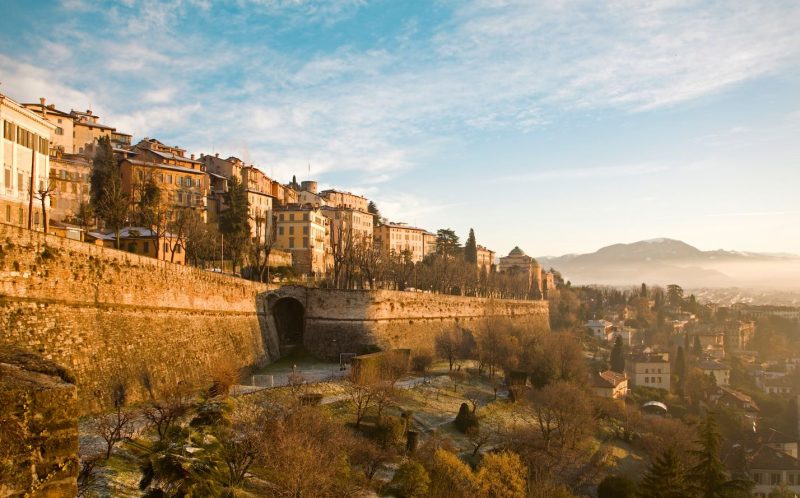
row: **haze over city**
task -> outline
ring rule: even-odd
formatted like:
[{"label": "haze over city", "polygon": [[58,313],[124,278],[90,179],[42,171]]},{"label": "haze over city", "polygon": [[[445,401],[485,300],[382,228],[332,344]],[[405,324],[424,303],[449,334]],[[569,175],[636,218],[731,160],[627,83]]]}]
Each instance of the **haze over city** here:
[{"label": "haze over city", "polygon": [[645,6],[627,2],[449,2],[286,1],[208,2],[201,1],[25,2],[3,1],[0,25],[0,90],[18,101],[36,102],[40,96],[61,107],[89,109],[138,139],[147,136],[200,153],[235,155],[282,181],[312,177],[324,188],[333,186],[368,196],[389,218],[431,228],[451,227],[464,238],[472,226],[480,242],[504,254],[517,245],[536,256],[591,252],[608,244],[663,237],[683,240],[701,249],[800,253],[800,204],[795,190],[800,178],[800,29],[800,6],[795,2],[655,2]]}]

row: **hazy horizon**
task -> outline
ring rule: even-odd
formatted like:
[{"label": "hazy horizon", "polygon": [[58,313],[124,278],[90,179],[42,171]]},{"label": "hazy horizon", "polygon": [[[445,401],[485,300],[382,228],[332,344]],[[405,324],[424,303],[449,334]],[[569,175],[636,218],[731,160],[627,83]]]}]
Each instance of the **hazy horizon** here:
[{"label": "hazy horizon", "polygon": [[800,253],[800,204],[795,190],[800,178],[800,30],[800,3],[662,2],[643,7],[625,4],[444,1],[410,5],[379,1],[214,2],[130,0],[116,4],[79,0],[56,2],[7,2],[0,23],[0,92],[25,103],[43,97],[60,108],[92,109],[107,123],[140,139],[148,135],[198,154],[216,152],[243,158],[279,180],[316,178],[322,187],[334,186],[373,198],[387,217],[432,229],[451,227],[464,239],[473,227],[479,242],[503,254],[518,245],[531,255],[586,253],[613,244],[668,236],[700,248],[777,253]]}]

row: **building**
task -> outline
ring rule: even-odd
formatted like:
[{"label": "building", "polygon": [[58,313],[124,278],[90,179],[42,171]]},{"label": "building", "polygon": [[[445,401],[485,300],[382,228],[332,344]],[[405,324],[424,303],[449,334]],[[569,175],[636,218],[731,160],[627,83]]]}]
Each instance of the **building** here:
[{"label": "building", "polygon": [[50,219],[61,221],[75,221],[82,203],[87,205],[90,201],[90,190],[91,162],[85,154],[68,154],[57,149],[51,150],[50,161],[50,187],[52,191],[50,195]]},{"label": "building", "polygon": [[79,154],[85,152],[102,137],[107,137],[117,146],[131,146],[131,135],[117,131],[114,127],[100,123],[99,115],[94,114],[92,110],[80,111],[72,110],[68,113],[62,110],[57,109],[54,104],[46,105],[46,98],[40,98],[40,103],[25,103],[25,107],[38,114],[44,119],[55,125],[52,137],[53,145],[66,154]]},{"label": "building", "polygon": [[481,245],[476,245],[477,253],[477,263],[478,271],[487,274],[491,273],[494,266],[495,252]]},{"label": "building", "polygon": [[[142,227],[127,227],[120,230],[119,249],[129,252],[185,266],[185,251],[184,242],[171,233],[165,233],[160,235],[148,228]],[[116,235],[113,230],[104,230],[87,234],[86,239],[104,247],[116,248]]]},{"label": "building", "polygon": [[328,206],[322,206],[319,211],[329,220],[332,248],[338,246],[340,239],[345,241],[347,236],[353,245],[363,245],[372,246],[374,238],[374,216],[370,213],[348,208],[339,208]]},{"label": "building", "polygon": [[129,194],[132,203],[138,202],[142,186],[150,179],[154,179],[161,189],[162,200],[169,217],[173,216],[180,210],[192,210],[205,222],[208,218],[207,213],[208,195],[210,188],[210,180],[202,162],[195,159],[194,154],[186,158],[185,150],[176,146],[168,146],[155,139],[144,138],[131,151],[120,149],[116,150],[120,158],[120,168],[123,190]]},{"label": "building", "polygon": [[724,328],[724,341],[725,347],[732,351],[736,352],[740,351],[747,350],[755,334],[755,321],[749,321],[731,320],[725,323]]},{"label": "building", "polygon": [[756,383],[766,394],[783,395],[789,395],[793,394],[794,384],[791,377],[786,375],[781,376],[762,376],[756,378]]},{"label": "building", "polygon": [[253,237],[259,236],[263,240],[271,226],[271,217],[273,206],[272,188],[271,187],[272,181],[260,170],[253,165],[241,167],[242,183],[246,190],[247,195],[249,215],[251,222],[251,233]]},{"label": "building", "polygon": [[532,257],[526,255],[519,247],[514,247],[507,256],[500,258],[498,269],[499,272],[504,273],[523,276],[529,289],[529,292],[538,293],[539,297],[543,295],[542,278],[542,269],[538,262]]},{"label": "building", "polygon": [[436,253],[437,243],[437,234],[426,231],[423,234],[423,258],[429,255]]},{"label": "building", "polygon": [[[332,189],[321,191],[320,196],[325,199],[330,206],[349,209],[364,212],[369,212],[369,201],[364,197],[348,192],[344,192]],[[314,191],[316,191],[316,182],[301,182],[304,187],[308,183],[314,183]]]},{"label": "building", "polygon": [[595,395],[606,398],[617,399],[623,398],[627,395],[628,389],[628,380],[625,374],[609,370],[595,373],[592,378],[592,390]]},{"label": "building", "polygon": [[382,224],[374,228],[374,242],[384,252],[388,254],[400,254],[405,251],[409,251],[411,261],[416,263],[422,261],[425,255],[425,243],[424,239],[426,231],[423,229],[411,226],[404,223],[390,223]]},{"label": "building", "polygon": [[276,208],[277,224],[276,240],[274,246],[279,249],[289,251],[292,255],[292,265],[298,273],[307,275],[324,273],[330,265],[329,258],[330,222],[323,214],[320,209],[310,206],[290,205]]},{"label": "building", "polygon": [[[0,222],[41,229],[43,222],[41,202],[37,197],[38,191],[44,191],[48,183],[50,174],[50,138],[56,127],[42,117],[0,93],[0,120],[3,128],[2,141],[0,148],[0,161],[3,165],[2,184],[0,188]],[[45,196],[45,205],[50,201]]]},{"label": "building", "polygon": [[671,375],[670,362],[661,354],[646,354],[633,355],[628,359],[626,368],[631,385],[635,387],[647,387],[668,390],[669,392],[671,383]]},{"label": "building", "polygon": [[790,491],[796,495],[800,494],[800,461],[796,457],[767,445],[762,445],[750,458],[747,466],[749,476],[755,484],[751,492],[753,497],[767,498],[782,486],[786,486]]},{"label": "building", "polygon": [[593,336],[604,341],[610,341],[612,340],[615,327],[614,327],[613,323],[603,319],[599,320],[594,319],[589,321],[584,325],[591,331]]},{"label": "building", "polygon": [[729,386],[730,382],[730,369],[727,365],[715,360],[703,360],[698,363],[698,368],[706,375],[713,376],[717,386]]}]

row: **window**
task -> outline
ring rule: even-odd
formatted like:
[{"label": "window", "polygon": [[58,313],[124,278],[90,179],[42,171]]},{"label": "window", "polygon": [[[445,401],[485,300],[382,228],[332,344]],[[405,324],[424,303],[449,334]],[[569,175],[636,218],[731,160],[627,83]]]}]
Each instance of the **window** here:
[{"label": "window", "polygon": [[289,226],[289,235],[294,235],[294,226]]},{"label": "window", "polygon": [[284,236],[284,227],[280,226],[282,227],[278,227],[278,234],[282,236],[283,234]]},{"label": "window", "polygon": [[290,213],[289,215],[289,219],[290,221],[294,221],[295,217],[294,219],[294,213]]},{"label": "window", "polygon": [[55,132],[56,135],[63,135],[64,133],[64,131],[62,127],[56,127]]},{"label": "window", "polygon": [[289,237],[289,249],[294,248],[294,237]]},{"label": "window", "polygon": [[149,242],[144,242],[142,252],[144,253],[148,253],[149,251]]},{"label": "window", "polygon": [[308,221],[309,219],[309,213],[304,213],[303,218],[304,221]]},{"label": "window", "polygon": [[309,227],[308,226],[304,226],[303,229],[303,233],[304,235],[308,235],[309,231]]},{"label": "window", "polygon": [[22,173],[18,173],[17,176],[17,185],[18,191],[22,192],[24,187],[24,181]]},{"label": "window", "polygon": [[166,183],[168,184],[172,184],[172,176],[171,174],[167,174],[166,179]]},{"label": "window", "polygon": [[167,242],[164,242],[163,247],[163,252],[166,253],[169,251],[169,246]]},{"label": "window", "polygon": [[23,208],[20,207],[18,210],[18,217],[19,223],[21,226],[24,222],[24,213]]},{"label": "window", "polygon": [[303,237],[303,248],[308,248],[309,242],[309,241],[308,237]]},{"label": "window", "polygon": [[11,223],[11,207],[12,206],[8,205],[6,207],[6,222]]},{"label": "window", "polygon": [[757,484],[761,484],[762,482],[762,474],[759,472],[754,472],[752,475],[753,481]]},{"label": "window", "polygon": [[781,480],[781,476],[780,473],[771,473],[770,476],[770,480],[772,485],[779,485]]},{"label": "window", "polygon": [[175,252],[178,254],[182,253],[181,252],[181,247],[180,245],[176,245],[175,248]]},{"label": "window", "polygon": [[3,134],[4,138],[11,141],[15,141],[15,126],[12,122],[4,121],[4,129]]},{"label": "window", "polygon": [[128,252],[136,253],[136,244],[134,243],[129,243],[127,248]]},{"label": "window", "polygon": [[10,168],[6,167],[5,170],[5,186],[8,190],[12,188],[12,172]]}]

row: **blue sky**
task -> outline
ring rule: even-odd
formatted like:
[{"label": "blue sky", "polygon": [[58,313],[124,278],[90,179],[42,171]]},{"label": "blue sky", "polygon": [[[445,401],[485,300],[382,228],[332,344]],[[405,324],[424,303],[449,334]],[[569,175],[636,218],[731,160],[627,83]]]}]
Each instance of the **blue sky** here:
[{"label": "blue sky", "polygon": [[517,244],[534,256],[591,251],[608,244],[660,237],[678,238],[702,248],[800,253],[800,3],[793,1],[575,1],[432,0],[386,1],[348,0],[120,1],[69,0],[50,2],[4,0],[0,9],[0,91],[25,102],[44,97],[61,108],[93,109],[105,122],[140,137],[149,136],[199,152],[237,155],[283,181],[310,175],[322,185],[351,190],[374,199],[389,218],[430,228],[451,227],[463,236],[473,226],[479,242],[504,253]]}]

